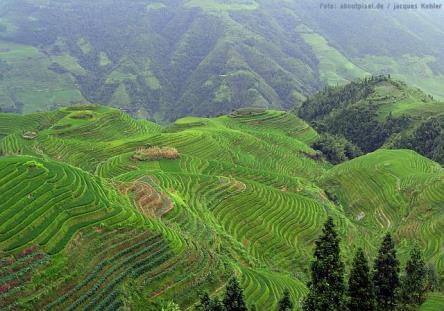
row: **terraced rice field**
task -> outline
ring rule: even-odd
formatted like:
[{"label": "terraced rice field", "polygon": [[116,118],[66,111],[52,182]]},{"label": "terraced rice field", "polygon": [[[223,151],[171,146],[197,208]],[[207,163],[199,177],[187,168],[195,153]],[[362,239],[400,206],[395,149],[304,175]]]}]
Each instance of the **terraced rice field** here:
[{"label": "terraced rice field", "polygon": [[[56,112],[23,116],[0,114],[0,216],[0,295],[4,309],[77,310],[118,310],[131,306],[138,309],[160,300],[174,300],[184,309],[190,309],[203,289],[214,295],[220,295],[228,278],[235,274],[240,278],[249,305],[255,304],[259,310],[273,310],[285,288],[289,288],[298,310],[305,291],[314,240],[327,216],[333,216],[343,239],[342,251],[345,262],[350,264],[351,256],[358,245],[373,253],[386,229],[394,232],[403,262],[412,243],[417,240],[423,248],[428,262],[434,264],[442,277],[444,270],[443,231],[444,171],[441,166],[408,150],[382,150],[334,167],[321,159],[309,145],[318,135],[313,129],[292,114],[276,111],[242,110],[216,118],[184,118],[164,128],[147,121],[135,120],[118,110],[90,105],[60,109]],[[139,161],[132,156],[137,149],[151,147],[176,148],[179,158]],[[11,269],[21,271],[20,286],[4,273]],[[441,295],[432,295],[425,306],[433,306],[439,304]],[[31,269],[24,270],[24,263],[30,263]]]}]

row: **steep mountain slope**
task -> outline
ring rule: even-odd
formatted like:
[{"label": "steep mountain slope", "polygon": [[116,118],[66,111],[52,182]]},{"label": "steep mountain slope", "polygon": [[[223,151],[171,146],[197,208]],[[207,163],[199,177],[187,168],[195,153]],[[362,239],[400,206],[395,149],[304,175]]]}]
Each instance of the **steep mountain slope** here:
[{"label": "steep mountain slope", "polygon": [[[350,62],[366,72],[381,74],[390,74],[395,78],[416,86],[437,97],[443,98],[443,90],[441,86],[443,82],[443,67],[444,63],[440,55],[444,47],[442,39],[444,26],[442,9],[434,10],[421,9],[411,10],[393,10],[393,4],[389,1],[383,1],[377,2],[385,6],[383,10],[318,10],[319,2],[312,2],[308,4],[303,1],[295,1],[299,12],[303,12],[304,22],[312,30],[328,40],[328,50],[336,49]],[[330,2],[338,6],[343,3],[355,3],[336,0]],[[330,67],[328,72],[334,72]],[[317,46],[321,46],[319,40]]]},{"label": "steep mountain slope", "polygon": [[[365,153],[371,152],[383,146],[394,148],[407,148],[412,149],[436,161],[443,163],[444,159],[444,143],[442,139],[444,131],[444,103],[437,101],[431,96],[424,93],[418,89],[410,87],[402,82],[394,80],[386,76],[377,76],[353,82],[344,86],[329,87],[307,99],[300,108],[296,109],[299,116],[312,124],[316,130],[327,135],[335,135],[354,144],[356,148]],[[321,149],[329,149],[321,145]],[[322,145],[324,141],[316,144]]]},{"label": "steep mountain slope", "polygon": [[389,10],[365,12],[341,10],[320,10],[317,2],[291,0],[285,2],[245,0],[224,1],[220,0],[169,0],[155,2],[148,0],[125,1],[121,0],[77,1],[3,0],[0,9],[0,106],[4,111],[27,112],[46,110],[62,105],[83,102],[100,103],[123,108],[132,114],[157,120],[172,120],[185,115],[214,115],[231,112],[235,108],[251,106],[287,109],[301,103],[307,97],[327,84],[344,83],[366,75],[384,72],[422,88],[429,93],[442,98],[443,64],[440,56],[443,52],[442,11],[423,11],[395,13]]},{"label": "steep mountain slope", "polygon": [[[319,136],[312,128],[293,114],[271,110],[244,109],[216,118],[187,117],[163,128],[151,122],[131,119],[128,115],[112,108],[89,105],[64,108],[53,112],[26,115],[0,114],[0,178],[5,191],[0,192],[0,218],[10,219],[0,225],[0,251],[2,271],[10,271],[9,275],[0,274],[0,307],[30,309],[118,309],[124,307],[141,309],[160,299],[174,300],[185,309],[195,303],[201,289],[217,295],[233,272],[239,276],[249,305],[254,303],[261,311],[274,309],[285,288],[289,288],[297,307],[306,290],[307,273],[313,242],[327,216],[333,216],[343,240],[343,259],[349,264],[354,251],[358,246],[373,254],[385,230],[393,231],[403,263],[415,238],[424,250],[428,262],[435,266],[442,279],[444,270],[441,234],[443,230],[444,172],[440,165],[411,151],[401,150],[380,150],[337,166],[326,163],[309,145]],[[439,295],[431,297],[430,306],[441,299]],[[36,268],[25,269],[29,262]]]},{"label": "steep mountain slope", "polygon": [[321,184],[344,208],[346,215],[371,231],[381,228],[391,228],[396,231],[398,240],[412,241],[423,235],[423,241],[430,241],[425,244],[424,251],[429,256],[436,256],[436,262],[440,267],[443,263],[443,255],[436,252],[437,246],[442,244],[441,233],[444,228],[444,220],[442,216],[442,211],[444,199],[443,185],[444,181],[444,170],[439,164],[421,157],[409,150],[380,150],[342,164],[335,167],[322,177]]}]

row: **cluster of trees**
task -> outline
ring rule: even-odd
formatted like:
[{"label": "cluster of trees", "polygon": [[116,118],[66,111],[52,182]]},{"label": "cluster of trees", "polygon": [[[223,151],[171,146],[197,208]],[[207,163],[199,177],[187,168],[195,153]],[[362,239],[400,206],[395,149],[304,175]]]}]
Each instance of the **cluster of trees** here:
[{"label": "cluster of trees", "polygon": [[313,149],[321,151],[328,161],[334,164],[337,164],[354,158],[362,155],[362,151],[356,146],[342,136],[327,133],[323,133],[312,145]]},{"label": "cluster of trees", "polygon": [[439,118],[437,117],[433,117],[423,122],[411,133],[401,138],[395,143],[395,147],[400,148],[406,148],[411,149],[429,158],[442,164],[444,163],[444,117]]},{"label": "cluster of trees", "polygon": [[390,112],[385,119],[381,119],[378,113],[378,106],[387,99],[392,100],[388,95],[384,98],[376,99],[371,95],[375,93],[375,88],[379,83],[387,81],[402,91],[405,87],[399,82],[391,80],[389,76],[376,76],[357,81],[344,86],[328,87],[314,96],[308,98],[299,109],[298,113],[300,117],[310,122],[313,127],[321,134],[319,139],[311,145],[314,149],[322,152],[329,162],[336,164],[375,150],[385,145],[390,147],[411,149],[439,163],[444,163],[444,116],[432,117],[419,123],[416,127],[410,130],[417,120],[413,116],[403,115],[395,118]]},{"label": "cluster of trees", "polygon": [[243,291],[239,283],[235,277],[234,277],[229,280],[223,300],[219,300],[218,298],[211,299],[207,293],[203,294],[200,299],[200,303],[196,307],[196,311],[247,311],[248,309],[244,297]]},{"label": "cluster of trees", "polygon": [[[382,99],[373,99],[375,88],[379,83],[387,81],[402,90],[402,86],[399,82],[391,80],[389,76],[377,76],[367,78],[339,87],[328,87],[314,96],[308,98],[299,109],[298,113],[300,117],[310,122],[313,127],[322,135],[313,145],[313,148],[324,153],[327,159],[335,164],[375,150],[383,146],[389,138],[408,129],[412,123],[412,117],[405,115],[395,118],[391,113],[382,121],[377,110]],[[415,144],[417,140],[412,139],[403,142],[405,146],[410,146]]]},{"label": "cluster of trees", "polygon": [[351,142],[361,150],[366,153],[371,152],[381,147],[390,136],[403,130],[409,125],[411,119],[407,116],[402,116],[396,119],[390,114],[383,120],[379,120],[377,107],[370,102],[361,102],[336,110],[331,114],[319,121],[313,123],[316,129],[323,133],[329,133],[341,136]]},{"label": "cluster of trees", "polygon": [[[230,279],[226,288],[226,292],[222,300],[218,298],[211,299],[207,293],[205,293],[201,296],[199,304],[196,307],[196,311],[255,311],[257,306],[253,305],[248,308],[244,297],[243,290],[235,277]],[[279,302],[278,307],[278,311],[289,311],[293,309],[293,303],[291,299],[289,291],[285,290],[283,294],[282,298]]]},{"label": "cluster of trees", "polygon": [[426,298],[426,294],[430,287],[426,265],[420,251],[416,245],[412,250],[409,259],[406,265],[404,274],[400,275],[400,265],[392,238],[390,234],[386,234],[378,252],[372,272],[363,250],[359,249],[356,253],[350,273],[347,287],[344,280],[344,265],[340,257],[340,241],[334,227],[333,219],[329,217],[323,229],[323,235],[317,240],[314,255],[315,259],[311,266],[311,280],[308,285],[309,291],[303,303],[303,311],[315,311],[319,310],[326,311],[346,310],[353,311],[385,311],[400,310],[404,311],[417,310]]},{"label": "cluster of trees", "polygon": [[[326,117],[323,121],[315,122],[315,126],[321,133],[320,137],[312,145],[313,148],[322,152],[328,161],[335,164],[360,156],[364,153],[371,152],[381,147],[391,135],[399,133],[409,126],[410,122],[410,118],[405,115],[398,118],[394,118],[391,113],[383,121],[379,121],[375,107],[369,106],[353,106],[341,109],[330,116]],[[406,145],[410,146],[415,144],[415,142]]]},{"label": "cluster of trees", "polygon": [[389,78],[385,76],[374,76],[351,82],[344,86],[326,86],[323,91],[319,92],[313,96],[306,99],[298,111],[299,116],[304,119],[310,121],[319,119],[327,115],[336,109],[347,106],[352,103],[359,101],[368,97],[374,90],[375,85],[380,82],[388,80]]},{"label": "cluster of trees", "polygon": [[[400,264],[392,237],[388,232],[385,236],[375,259],[373,269],[370,268],[368,259],[361,248],[356,252],[348,278],[348,287],[344,281],[345,265],[341,260],[340,251],[340,240],[335,229],[333,219],[329,218],[323,228],[323,234],[316,242],[314,254],[314,260],[311,265],[311,280],[308,284],[309,291],[303,301],[302,307],[304,311],[415,311],[425,301],[427,292],[436,289],[438,281],[436,275],[431,268],[427,267],[421,253],[417,245],[411,250],[410,257],[406,264],[404,273],[401,273]],[[222,300],[218,298],[211,299],[206,292],[201,296],[200,302],[196,307],[196,311],[241,311],[256,310],[256,306],[252,305],[248,308],[244,298],[243,291],[236,278],[232,278],[228,283],[225,294]],[[294,306],[289,290],[285,290],[277,308],[278,311],[288,311],[293,310]]]}]

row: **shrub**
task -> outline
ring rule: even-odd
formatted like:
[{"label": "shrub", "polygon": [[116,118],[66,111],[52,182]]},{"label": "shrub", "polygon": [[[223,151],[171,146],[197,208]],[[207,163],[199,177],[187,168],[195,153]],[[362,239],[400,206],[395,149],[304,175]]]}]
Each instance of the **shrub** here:
[{"label": "shrub", "polygon": [[41,163],[34,160],[31,160],[24,163],[24,165],[28,168],[44,168],[44,165]]},{"label": "shrub", "polygon": [[138,148],[132,157],[132,159],[140,161],[154,160],[167,159],[178,159],[180,156],[179,152],[174,148],[172,148],[149,147],[149,148]]}]

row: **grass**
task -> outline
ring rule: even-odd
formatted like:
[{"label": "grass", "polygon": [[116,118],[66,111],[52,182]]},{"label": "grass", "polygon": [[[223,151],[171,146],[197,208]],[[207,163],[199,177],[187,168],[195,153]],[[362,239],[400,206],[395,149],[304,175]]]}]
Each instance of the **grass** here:
[{"label": "grass", "polygon": [[[349,219],[367,229],[369,234],[373,235],[379,231],[392,230],[401,245],[401,252],[403,260],[412,240],[420,242],[423,250],[428,258],[434,262],[438,269],[442,269],[442,251],[437,247],[442,241],[440,232],[444,223],[440,210],[444,197],[444,171],[440,165],[409,150],[379,150],[375,152],[337,166],[331,169],[322,179],[323,188],[333,194],[344,208]],[[367,236],[366,241],[372,238]]]},{"label": "grass", "polygon": [[393,116],[398,117],[404,114],[408,114],[415,117],[423,117],[434,116],[443,112],[443,103],[435,100],[418,89],[414,88],[408,88],[405,84],[398,82],[396,84],[387,82],[383,82],[375,88],[375,91],[370,100],[381,103],[380,105],[379,114],[381,118],[385,118],[391,112]]},{"label": "grass", "polygon": [[432,69],[435,58],[431,56],[423,56],[403,55],[396,59],[385,56],[368,56],[355,60],[355,62],[360,63],[362,67],[371,72],[379,72],[390,73],[393,78],[404,81],[409,84],[420,88],[429,94],[431,94],[440,100],[444,100],[444,93],[441,86],[444,80],[444,75],[435,74]]},{"label": "grass", "polygon": [[421,311],[437,311],[442,310],[442,309],[444,305],[444,297],[442,294],[436,293],[430,293],[427,300],[419,309]]},{"label": "grass", "polygon": [[[133,119],[116,109],[92,105],[78,105],[51,112],[25,115],[0,114],[0,151],[7,156],[0,157],[0,258],[10,258],[35,245],[47,258],[22,285],[9,291],[8,306],[23,308],[82,310],[87,309],[117,309],[127,306],[147,305],[148,300],[164,299],[173,300],[186,309],[196,303],[200,290],[206,290],[213,296],[220,294],[228,278],[237,273],[244,288],[248,305],[255,304],[261,310],[274,309],[284,289],[289,288],[298,310],[305,291],[313,242],[327,216],[334,216],[343,241],[342,250],[344,259],[349,265],[355,249],[360,246],[373,254],[385,229],[394,231],[403,263],[413,240],[420,242],[428,263],[433,263],[441,276],[444,270],[441,233],[444,229],[440,206],[444,199],[444,180],[441,166],[408,150],[380,150],[337,166],[323,162],[309,146],[318,135],[310,126],[292,114],[259,108],[239,110],[228,115],[212,118],[186,117],[163,128],[151,122]],[[170,159],[156,157],[138,161],[132,160],[135,150],[149,150],[154,147],[163,150],[174,148],[181,156]],[[437,304],[440,296],[432,295],[425,306]],[[37,132],[33,139],[22,138],[25,132]],[[356,219],[362,211],[365,217]]]},{"label": "grass", "polygon": [[319,66],[320,78],[328,85],[341,85],[365,76],[370,75],[370,73],[354,64],[336,49],[329,45],[325,38],[314,32],[308,32],[306,28],[301,34],[306,43],[310,45],[315,52],[319,61]]},{"label": "grass", "polygon": [[[0,60],[11,66],[9,70],[6,71],[0,85],[0,97],[4,99],[2,107],[10,109],[19,103],[23,105],[21,112],[27,113],[44,110],[49,110],[53,107],[59,105],[65,105],[82,102],[86,102],[79,90],[75,85],[74,78],[68,74],[60,75],[48,69],[52,62],[49,56],[44,54],[35,48],[30,46],[10,43],[4,41],[0,41]],[[78,72],[81,68],[68,56],[57,57],[55,61]]]},{"label": "grass", "polygon": [[86,73],[85,69],[82,68],[78,62],[78,60],[74,57],[66,53],[63,53],[65,54],[55,56],[51,56],[51,60],[56,63],[62,67],[66,70],[77,75],[85,75]]}]

